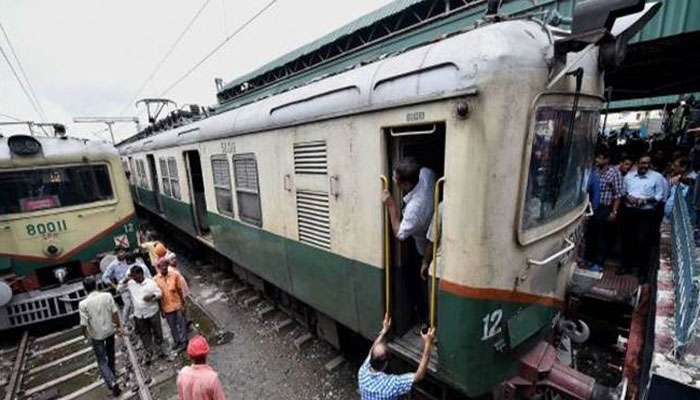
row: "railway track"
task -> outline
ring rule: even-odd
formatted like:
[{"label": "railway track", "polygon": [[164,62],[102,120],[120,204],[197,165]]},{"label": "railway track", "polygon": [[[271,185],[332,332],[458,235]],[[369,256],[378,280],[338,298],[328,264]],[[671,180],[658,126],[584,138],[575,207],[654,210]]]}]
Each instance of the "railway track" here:
[{"label": "railway track", "polygon": [[[37,337],[31,337],[28,331],[22,332],[20,342],[15,346],[0,352],[3,367],[11,363],[12,369],[8,377],[0,383],[0,392],[2,400],[46,400],[50,399],[73,400],[108,398],[113,396],[102,380],[92,347],[83,335],[79,325],[68,329]],[[158,385],[157,379],[147,378],[139,362],[139,358],[132,339],[127,334],[116,337],[115,347],[116,369],[123,392],[118,399],[131,399],[150,400],[158,398],[152,396],[150,385]]]}]

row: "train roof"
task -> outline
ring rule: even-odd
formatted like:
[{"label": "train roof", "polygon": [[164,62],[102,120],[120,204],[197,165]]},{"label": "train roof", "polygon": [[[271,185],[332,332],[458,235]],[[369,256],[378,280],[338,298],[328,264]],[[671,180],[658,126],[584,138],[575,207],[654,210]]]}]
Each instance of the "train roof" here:
[{"label": "train roof", "polygon": [[341,73],[315,79],[305,85],[175,129],[133,141],[128,140],[118,145],[121,153],[149,150],[250,133],[356,113],[376,110],[443,98],[477,93],[479,78],[499,70],[520,69],[548,69],[547,49],[552,43],[551,33],[539,22],[524,19],[488,24],[399,54],[388,54],[371,63],[357,66]]},{"label": "train roof", "polygon": [[44,165],[55,161],[60,162],[83,161],[85,157],[91,159],[113,157],[118,157],[118,152],[114,146],[106,142],[81,139],[70,137],[46,137],[32,136],[34,140],[38,141],[41,146],[41,151],[35,155],[26,156],[22,156],[12,153],[9,144],[10,138],[23,135],[16,136],[0,137],[0,168],[6,168],[16,166],[20,160],[22,166],[35,163]]}]

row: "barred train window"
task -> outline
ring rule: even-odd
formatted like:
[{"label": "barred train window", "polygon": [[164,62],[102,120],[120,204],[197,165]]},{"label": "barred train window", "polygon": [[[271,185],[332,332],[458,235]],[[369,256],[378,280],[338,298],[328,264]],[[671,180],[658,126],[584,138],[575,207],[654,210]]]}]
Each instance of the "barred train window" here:
[{"label": "barred train window", "polygon": [[238,203],[238,212],[241,220],[257,226],[262,226],[262,221],[259,190],[257,164],[254,153],[233,155],[234,170],[236,191]]},{"label": "barred train window", "polygon": [[166,159],[162,157],[158,159],[161,172],[161,177],[163,189],[163,193],[167,196],[172,197],[172,193],[170,183],[168,176],[168,169]]},{"label": "barred train window", "polygon": [[222,215],[233,216],[233,209],[230,174],[228,161],[225,155],[214,155],[211,160],[212,164],[213,178],[217,208],[217,209]]},{"label": "barred train window", "polygon": [[145,167],[144,162],[143,160],[137,159],[136,162],[138,179],[137,184],[140,187],[144,189],[148,189],[148,185],[147,180]]},{"label": "barred train window", "polygon": [[172,193],[172,197],[177,199],[181,199],[181,195],[179,181],[178,176],[177,165],[175,157],[168,157],[168,168]]}]

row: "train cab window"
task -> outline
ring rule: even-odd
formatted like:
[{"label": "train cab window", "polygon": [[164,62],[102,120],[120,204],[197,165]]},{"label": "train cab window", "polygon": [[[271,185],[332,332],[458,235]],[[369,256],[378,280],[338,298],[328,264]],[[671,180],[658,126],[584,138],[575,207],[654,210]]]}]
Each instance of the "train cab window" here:
[{"label": "train cab window", "polygon": [[82,165],[78,166],[43,168],[31,170],[12,171],[0,172],[0,185],[3,189],[0,193],[0,215],[29,212],[40,210],[87,204],[114,198],[108,165]]},{"label": "train cab window", "polygon": [[592,156],[598,127],[599,115],[598,111],[586,110],[577,111],[573,132],[568,132],[571,121],[571,109],[544,106],[537,109],[532,144],[528,177],[523,214],[522,226],[525,230],[549,223],[565,215],[583,204],[586,199],[587,178],[592,164]]},{"label": "train cab window", "polygon": [[233,157],[235,182],[238,205],[238,213],[242,221],[258,226],[262,226],[262,220],[258,180],[258,175],[256,159],[254,154],[250,153],[246,154],[238,154]]},{"label": "train cab window", "polygon": [[217,209],[222,215],[233,216],[233,206],[229,165],[228,161],[225,155],[216,155],[211,157],[213,178]]}]

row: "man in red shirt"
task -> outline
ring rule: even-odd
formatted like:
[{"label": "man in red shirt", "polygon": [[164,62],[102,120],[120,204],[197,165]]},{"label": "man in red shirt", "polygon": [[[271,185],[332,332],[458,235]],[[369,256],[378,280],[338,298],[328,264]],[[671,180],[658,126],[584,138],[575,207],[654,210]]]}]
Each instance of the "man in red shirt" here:
[{"label": "man in red shirt", "polygon": [[193,360],[194,364],[190,366],[186,366],[182,368],[178,375],[177,382],[178,395],[180,400],[225,400],[225,395],[217,374],[210,366],[206,364],[206,358],[209,352],[209,347],[205,338],[200,335],[196,335],[188,342],[187,351],[189,358]]}]

